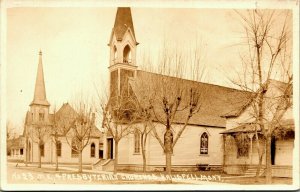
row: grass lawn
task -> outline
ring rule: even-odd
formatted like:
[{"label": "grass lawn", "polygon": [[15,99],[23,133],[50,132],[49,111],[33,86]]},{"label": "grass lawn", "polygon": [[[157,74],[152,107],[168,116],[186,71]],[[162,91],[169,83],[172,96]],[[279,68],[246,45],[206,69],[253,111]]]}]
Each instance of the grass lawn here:
[{"label": "grass lawn", "polygon": [[[198,177],[205,176],[209,176],[218,175],[222,177],[221,181],[216,181],[212,180],[211,182],[219,182],[235,184],[248,185],[261,185],[265,184],[265,179],[264,177],[260,177],[258,181],[259,182],[255,182],[255,177],[238,177],[241,175],[235,175],[222,173],[222,171],[196,171],[192,172],[172,172],[172,175],[176,175],[189,174],[195,175]],[[284,178],[274,177],[272,181],[273,184],[284,184],[291,185],[293,181],[292,182],[292,178]],[[163,172],[147,172],[145,173],[141,172],[125,171],[121,171],[124,173],[146,174],[156,174],[154,175],[166,174]]]},{"label": "grass lawn", "polygon": [[[154,180],[132,180],[126,176],[126,178],[119,175],[116,175],[104,173],[92,173],[85,169],[82,173],[78,173],[76,169],[70,169],[72,170],[60,168],[59,171],[55,171],[55,167],[43,165],[42,164],[42,168],[37,168],[37,165],[28,165],[27,167],[23,164],[24,165],[15,166],[15,164],[8,164],[7,171],[7,182],[10,184],[89,184],[149,184],[168,184],[164,181]],[[172,184],[177,184],[173,182]]]},{"label": "grass lawn", "polygon": [[[217,175],[226,176],[224,175],[229,176],[226,174],[222,173],[222,171],[172,171],[172,175],[185,174],[193,174],[198,176],[203,175]],[[118,171],[122,173],[126,173],[143,174],[155,174],[159,175],[161,174],[165,174],[165,172],[161,171],[162,172],[155,171],[157,172],[152,171],[148,171],[145,173],[144,173],[141,171]]]},{"label": "grass lawn", "polygon": [[[77,173],[77,166],[73,165],[62,165],[57,172],[54,165],[46,164],[42,164],[42,168],[37,168],[37,164],[30,164],[26,166],[21,162],[17,167],[15,163],[9,163],[7,173],[8,183],[26,183],[35,184],[33,183],[70,184],[167,184],[168,182],[160,179],[156,180],[150,179],[143,179],[148,176],[155,176],[158,178],[166,177],[165,172],[148,172],[144,173],[140,171],[120,171],[118,175],[109,174],[100,172],[98,173],[84,168],[82,173]],[[222,183],[227,183],[245,185],[261,185],[265,184],[265,178],[261,177],[257,183],[254,177],[240,177],[237,175],[230,175],[223,173],[220,171],[195,171],[193,172],[172,172],[172,184],[184,184],[187,180],[215,182]],[[273,184],[283,184],[292,185],[292,178],[273,178]],[[146,176],[144,177],[137,177],[137,179],[131,176]],[[181,177],[185,179],[181,180],[175,180]],[[215,178],[213,179],[208,179],[209,178]],[[116,178],[109,178],[114,177]]]},{"label": "grass lawn", "polygon": [[[259,182],[255,182],[255,178],[253,177],[235,177],[237,178],[224,179],[224,181],[222,182],[235,184],[250,185],[264,185],[265,183],[265,177],[260,177],[258,181]],[[292,178],[285,178],[273,177],[272,180],[272,184],[282,184],[291,185],[293,183]]]}]

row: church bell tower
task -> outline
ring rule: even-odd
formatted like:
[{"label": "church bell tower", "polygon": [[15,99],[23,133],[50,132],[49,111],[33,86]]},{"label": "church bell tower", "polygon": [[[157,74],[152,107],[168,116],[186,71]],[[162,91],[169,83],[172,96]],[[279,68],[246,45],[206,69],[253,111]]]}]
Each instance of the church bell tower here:
[{"label": "church bell tower", "polygon": [[131,77],[135,77],[137,68],[136,61],[136,49],[138,44],[135,37],[135,33],[132,19],[131,10],[129,7],[119,7],[117,10],[115,21],[108,46],[110,47],[110,63],[109,67],[110,75],[110,96],[117,96],[123,94],[129,94],[130,88],[128,84],[128,79]]}]

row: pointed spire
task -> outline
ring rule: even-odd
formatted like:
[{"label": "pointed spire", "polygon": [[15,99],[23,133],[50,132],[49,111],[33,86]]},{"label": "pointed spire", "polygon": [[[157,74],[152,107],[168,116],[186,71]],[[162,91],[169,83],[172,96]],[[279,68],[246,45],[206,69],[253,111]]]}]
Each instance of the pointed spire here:
[{"label": "pointed spire", "polygon": [[124,35],[128,28],[131,30],[134,37],[135,39],[135,34],[134,29],[131,12],[131,9],[128,7],[118,7],[116,16],[115,20],[114,29],[113,28],[117,40],[122,40]]},{"label": "pointed spire", "polygon": [[37,72],[35,87],[34,98],[31,104],[29,105],[33,105],[35,104],[40,105],[44,105],[48,106],[50,105],[46,98],[46,92],[44,78],[43,68],[42,59],[42,52],[40,49],[39,54],[39,60]]}]

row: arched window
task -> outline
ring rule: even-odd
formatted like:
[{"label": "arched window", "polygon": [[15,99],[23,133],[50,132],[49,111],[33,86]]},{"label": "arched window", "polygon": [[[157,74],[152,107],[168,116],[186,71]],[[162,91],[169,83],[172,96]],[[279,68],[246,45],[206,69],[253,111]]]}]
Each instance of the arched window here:
[{"label": "arched window", "polygon": [[118,59],[117,58],[117,49],[115,45],[113,49],[114,53],[114,60]]},{"label": "arched window", "polygon": [[136,130],[134,133],[134,153],[140,153],[140,132]]},{"label": "arched window", "polygon": [[91,145],[91,157],[95,157],[95,144],[93,142]]},{"label": "arched window", "polygon": [[44,155],[44,145],[43,141],[40,145],[40,153],[43,158]]},{"label": "arched window", "polygon": [[205,132],[201,135],[200,142],[200,154],[208,154],[208,136],[206,132]]},{"label": "arched window", "polygon": [[77,149],[77,144],[76,139],[72,139],[72,145],[71,156],[74,157],[78,157],[79,153],[79,151]]},{"label": "arched window", "polygon": [[56,146],[56,153],[58,157],[61,157],[61,147],[62,145],[60,141],[57,141]]},{"label": "arched window", "polygon": [[44,115],[44,111],[45,110],[41,109],[39,111],[39,121],[44,121],[44,117],[45,119]]},{"label": "arched window", "polygon": [[126,63],[131,63],[131,50],[129,45],[126,45],[123,51],[123,62]]}]

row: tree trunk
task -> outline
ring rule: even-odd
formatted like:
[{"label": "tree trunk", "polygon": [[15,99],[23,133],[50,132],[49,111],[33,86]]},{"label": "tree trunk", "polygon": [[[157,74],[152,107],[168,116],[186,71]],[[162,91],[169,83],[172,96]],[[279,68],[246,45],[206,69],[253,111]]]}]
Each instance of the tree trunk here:
[{"label": "tree trunk", "polygon": [[171,152],[166,152],[166,174],[171,175],[171,167],[172,163],[171,165],[171,159],[172,155]]},{"label": "tree trunk", "polygon": [[38,149],[39,147],[39,161],[38,168],[41,168],[41,146],[40,143]]},{"label": "tree trunk", "polygon": [[118,159],[118,141],[115,140],[115,147],[114,162],[114,173],[116,174],[117,173]]},{"label": "tree trunk", "polygon": [[[259,94],[258,99],[258,120],[260,128],[260,130],[264,135],[265,131],[264,118],[265,111],[263,105],[264,107],[264,98],[265,88],[263,88],[263,89]],[[258,181],[259,174],[261,167],[262,161],[262,157],[263,151],[262,153],[261,151],[258,156],[259,158],[259,163],[256,174],[256,179],[254,180]],[[260,85],[264,85],[262,84],[262,80],[261,69],[260,60],[258,60],[259,77],[259,81]],[[259,143],[258,137],[256,131],[257,143]],[[263,147],[262,151],[266,148],[266,145],[263,145],[264,149]],[[266,156],[268,156],[268,152],[266,150]],[[259,55],[258,56],[259,58]]]},{"label": "tree trunk", "polygon": [[56,144],[56,148],[55,146],[56,154],[56,166],[55,170],[58,171],[58,155],[57,146],[57,142]]},{"label": "tree trunk", "polygon": [[266,138],[266,184],[271,184],[272,182],[272,173],[271,156],[271,136],[269,133]]},{"label": "tree trunk", "polygon": [[82,171],[82,150],[79,150],[79,167],[78,172],[81,173]]},{"label": "tree trunk", "polygon": [[260,175],[259,174],[262,166],[263,154],[264,153],[260,153],[259,156],[259,162],[256,172],[255,182],[259,182],[258,181]]},{"label": "tree trunk", "polygon": [[173,134],[170,128],[169,121],[167,121],[166,134],[165,132],[164,139],[165,147],[166,163],[166,174],[170,175],[171,177],[171,168],[172,164],[171,161],[173,150]]},{"label": "tree trunk", "polygon": [[146,135],[144,139],[144,135],[142,133],[141,140],[141,145],[142,151],[143,165],[143,171],[145,174],[146,170],[146,154],[145,145],[146,141],[145,143],[146,139]]},{"label": "tree trunk", "polygon": [[255,182],[258,182],[259,176],[259,175],[261,168],[262,164],[263,152],[260,147],[258,135],[257,130],[255,132],[256,145],[258,154],[259,161],[256,172]]},{"label": "tree trunk", "polygon": [[146,171],[146,153],[145,155],[146,152],[143,148],[142,150],[143,164],[143,170],[144,174]]}]

